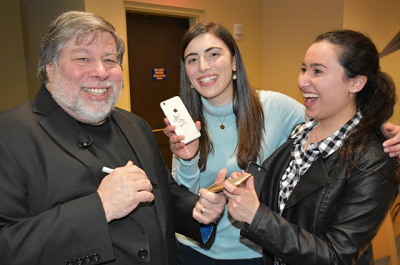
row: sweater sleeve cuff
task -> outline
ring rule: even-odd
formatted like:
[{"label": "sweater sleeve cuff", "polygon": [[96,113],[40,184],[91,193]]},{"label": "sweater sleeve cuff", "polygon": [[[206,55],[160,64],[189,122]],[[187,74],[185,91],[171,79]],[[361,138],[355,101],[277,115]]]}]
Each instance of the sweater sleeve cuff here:
[{"label": "sweater sleeve cuff", "polygon": [[198,162],[200,158],[200,153],[198,153],[193,159],[189,160],[184,160],[179,158],[179,160],[182,166],[181,166],[180,170],[182,173],[183,174],[194,174],[192,173],[198,170]]}]

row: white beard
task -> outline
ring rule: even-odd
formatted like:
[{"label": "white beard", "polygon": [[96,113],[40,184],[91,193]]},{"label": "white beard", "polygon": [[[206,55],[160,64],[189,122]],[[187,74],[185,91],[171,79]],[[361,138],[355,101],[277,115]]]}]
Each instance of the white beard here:
[{"label": "white beard", "polygon": [[[89,84],[77,84],[71,81],[55,66],[51,83],[51,91],[53,97],[60,106],[69,114],[80,122],[91,124],[97,124],[103,122],[111,113],[114,109],[122,89],[122,80],[118,87],[112,82],[108,80],[102,81],[92,82]],[[84,101],[80,94],[85,93],[81,87],[109,87],[112,91],[109,97],[105,100],[100,102],[92,101],[89,103]],[[71,89],[71,87],[75,87],[75,89]]]}]

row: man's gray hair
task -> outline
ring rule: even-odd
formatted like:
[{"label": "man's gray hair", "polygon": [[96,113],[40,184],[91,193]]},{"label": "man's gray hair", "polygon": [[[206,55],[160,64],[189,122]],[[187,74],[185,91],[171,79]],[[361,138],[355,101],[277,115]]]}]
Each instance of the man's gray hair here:
[{"label": "man's gray hair", "polygon": [[84,41],[86,36],[93,34],[93,39],[96,39],[96,32],[107,32],[111,34],[115,41],[118,55],[118,63],[122,65],[123,56],[125,49],[124,43],[120,35],[116,31],[112,24],[108,22],[103,18],[93,13],[77,11],[70,11],[62,14],[54,21],[49,26],[46,33],[43,38],[40,49],[40,54],[38,70],[38,76],[43,83],[48,83],[48,78],[46,69],[46,65],[51,62],[57,65],[60,56],[62,51],[68,44],[71,39],[74,38],[75,44],[80,44]]}]

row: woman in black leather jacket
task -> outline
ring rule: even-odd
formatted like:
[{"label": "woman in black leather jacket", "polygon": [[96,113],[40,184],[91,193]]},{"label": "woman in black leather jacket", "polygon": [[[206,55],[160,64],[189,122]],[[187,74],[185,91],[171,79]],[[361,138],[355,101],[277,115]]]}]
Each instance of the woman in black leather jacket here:
[{"label": "woman in black leather jacket", "polygon": [[[305,56],[298,82],[299,87],[303,95],[307,115],[311,119],[295,127],[288,141],[266,160],[261,167],[253,164],[246,170],[254,175],[244,186],[236,187],[226,181],[224,194],[229,198],[228,208],[232,217],[246,223],[241,230],[241,234],[263,247],[264,264],[373,264],[372,241],[398,194],[399,168],[398,158],[392,158],[383,152],[382,147],[383,140],[380,130],[381,125],[392,116],[395,100],[395,88],[391,78],[380,70],[378,53],[375,46],[369,38],[360,33],[348,30],[339,30],[320,35],[310,47]],[[236,173],[231,176],[236,177],[240,173]]]}]

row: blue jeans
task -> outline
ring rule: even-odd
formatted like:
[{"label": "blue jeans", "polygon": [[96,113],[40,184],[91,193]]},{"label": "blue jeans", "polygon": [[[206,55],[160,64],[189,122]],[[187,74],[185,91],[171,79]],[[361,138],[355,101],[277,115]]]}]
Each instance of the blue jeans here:
[{"label": "blue jeans", "polygon": [[177,240],[178,254],[178,265],[263,265],[263,259],[261,258],[246,259],[224,260],[214,259],[207,256],[197,251],[192,248],[180,243]]}]

